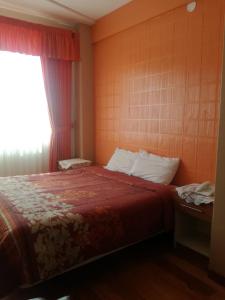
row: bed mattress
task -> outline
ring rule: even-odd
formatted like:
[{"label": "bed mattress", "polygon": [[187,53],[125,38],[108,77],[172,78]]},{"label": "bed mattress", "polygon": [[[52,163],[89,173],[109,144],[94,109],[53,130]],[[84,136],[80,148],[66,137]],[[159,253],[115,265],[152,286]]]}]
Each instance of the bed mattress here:
[{"label": "bed mattress", "polygon": [[152,183],[139,178],[93,166],[62,172],[25,176],[19,176],[0,178],[0,289],[2,294],[7,293],[18,286],[31,285],[62,273],[92,258],[136,242],[160,231],[169,231],[173,225],[173,211],[171,187]]}]

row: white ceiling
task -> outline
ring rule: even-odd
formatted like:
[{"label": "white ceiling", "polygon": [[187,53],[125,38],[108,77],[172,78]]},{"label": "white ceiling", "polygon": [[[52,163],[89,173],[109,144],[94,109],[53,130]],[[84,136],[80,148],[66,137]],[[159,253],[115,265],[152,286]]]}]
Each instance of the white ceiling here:
[{"label": "white ceiling", "polygon": [[0,0],[0,15],[7,15],[7,11],[8,12],[26,15],[30,17],[36,17],[48,20],[63,25],[73,26],[78,23],[82,23],[92,25],[98,19],[107,14],[126,4],[132,0]]}]

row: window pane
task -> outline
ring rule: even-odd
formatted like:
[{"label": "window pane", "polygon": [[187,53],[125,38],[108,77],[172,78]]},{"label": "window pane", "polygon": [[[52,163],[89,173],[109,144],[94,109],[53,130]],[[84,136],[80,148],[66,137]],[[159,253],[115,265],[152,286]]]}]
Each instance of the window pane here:
[{"label": "window pane", "polygon": [[0,152],[5,152],[9,153],[19,151],[20,154],[32,152],[41,152],[43,144],[48,144],[50,139],[51,129],[49,119],[47,103],[42,75],[41,62],[39,57],[9,52],[0,51],[0,142]]}]

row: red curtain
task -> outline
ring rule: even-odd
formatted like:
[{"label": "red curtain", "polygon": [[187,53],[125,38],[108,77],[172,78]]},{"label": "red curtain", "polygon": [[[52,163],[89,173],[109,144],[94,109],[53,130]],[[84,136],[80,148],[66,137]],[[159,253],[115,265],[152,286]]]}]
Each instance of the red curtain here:
[{"label": "red curtain", "polygon": [[17,20],[4,17],[0,16],[0,50],[16,52],[32,55],[45,56],[57,59],[77,61],[79,60],[79,33],[67,30],[40,25]]},{"label": "red curtain", "polygon": [[79,34],[68,30],[54,28],[16,20],[4,17],[0,17],[0,50],[16,52],[32,55],[36,55],[41,57],[42,63],[43,74],[49,110],[50,121],[52,128],[52,136],[50,150],[50,156],[49,167],[50,171],[57,171],[57,161],[63,159],[71,158],[71,100],[72,78],[72,61],[79,60]]},{"label": "red curtain", "polygon": [[44,57],[42,57],[42,67],[45,86],[49,110],[50,120],[52,128],[52,136],[50,148],[50,154],[49,167],[50,171],[57,171],[57,161],[59,160],[71,158],[71,130],[72,126],[71,119],[71,101],[72,79],[72,62],[70,61],[57,60]]}]

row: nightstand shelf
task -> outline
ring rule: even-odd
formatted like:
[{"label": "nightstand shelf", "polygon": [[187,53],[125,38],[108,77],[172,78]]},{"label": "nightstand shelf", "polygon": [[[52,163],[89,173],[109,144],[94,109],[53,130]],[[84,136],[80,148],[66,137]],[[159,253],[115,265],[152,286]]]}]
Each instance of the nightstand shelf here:
[{"label": "nightstand shelf", "polygon": [[205,256],[209,257],[210,249],[210,238],[211,226],[212,212],[213,208],[212,205],[207,205],[197,206],[188,204],[183,200],[178,197],[175,201],[175,245],[178,243],[195,251]]},{"label": "nightstand shelf", "polygon": [[189,235],[179,237],[177,241],[177,243],[178,243],[199,253],[205,256],[209,257],[210,251],[210,240],[208,236],[207,235],[199,234],[194,234],[187,236]]}]

